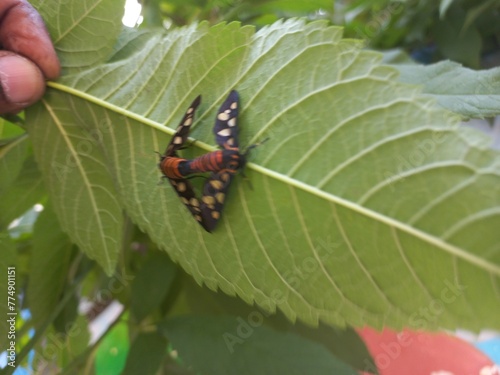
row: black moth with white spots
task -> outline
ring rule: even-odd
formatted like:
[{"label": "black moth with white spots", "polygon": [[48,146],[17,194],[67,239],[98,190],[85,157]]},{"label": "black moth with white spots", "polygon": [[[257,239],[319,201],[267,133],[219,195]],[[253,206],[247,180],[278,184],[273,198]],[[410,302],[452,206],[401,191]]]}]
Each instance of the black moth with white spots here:
[{"label": "black moth with white spots", "polygon": [[[194,217],[206,231],[213,232],[221,216],[229,186],[235,174],[245,166],[248,151],[257,145],[252,145],[242,154],[239,149],[237,115],[238,117],[239,97],[237,91],[232,90],[218,111],[213,131],[215,135],[216,143],[223,149],[208,153],[192,160],[182,159],[177,156],[176,151],[181,148],[187,139],[190,127],[193,121],[194,111],[200,102],[200,97],[197,97],[184,116],[165,153],[160,158],[159,166],[166,178],[168,178],[181,200],[187,207]],[[201,201],[197,199],[192,186],[185,177],[195,173],[212,172],[204,185]]]},{"label": "black moth with white spots", "polygon": [[223,162],[219,169],[212,172],[208,180],[205,182],[201,201],[201,210],[205,223],[205,227],[209,232],[214,230],[220,218],[227,192],[232,179],[239,169],[242,169],[246,163],[246,154],[241,154],[239,149],[238,134],[239,131],[237,121],[239,102],[239,97],[237,91],[232,90],[218,111],[215,123],[213,130],[216,142],[222,149],[214,153],[222,153],[222,158]]},{"label": "black moth with white spots", "polygon": [[158,165],[163,174],[163,177],[168,179],[181,200],[186,206],[197,221],[203,226],[203,220],[201,214],[200,203],[190,182],[186,177],[185,167],[188,160],[181,158],[177,155],[177,151],[183,147],[189,135],[190,128],[194,120],[194,114],[201,101],[201,96],[198,96],[189,107],[180,123],[167,148],[164,154],[160,156],[160,161]]}]

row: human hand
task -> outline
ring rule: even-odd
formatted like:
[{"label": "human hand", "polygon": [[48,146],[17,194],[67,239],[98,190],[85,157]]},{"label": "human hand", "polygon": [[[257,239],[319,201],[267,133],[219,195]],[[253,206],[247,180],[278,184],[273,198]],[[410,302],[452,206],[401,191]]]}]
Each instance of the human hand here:
[{"label": "human hand", "polygon": [[45,79],[56,79],[60,73],[60,65],[50,38],[40,15],[26,0],[0,0],[0,114],[15,114],[40,99],[45,92]]}]

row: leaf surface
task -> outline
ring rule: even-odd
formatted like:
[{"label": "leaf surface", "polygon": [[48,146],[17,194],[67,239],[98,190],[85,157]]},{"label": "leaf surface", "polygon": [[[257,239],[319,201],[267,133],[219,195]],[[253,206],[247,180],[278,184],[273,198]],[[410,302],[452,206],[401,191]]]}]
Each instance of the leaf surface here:
[{"label": "leaf surface", "polygon": [[135,278],[132,283],[131,307],[130,308],[132,316],[137,322],[141,321],[156,308],[158,308],[166,296],[170,288],[176,274],[176,267],[164,253],[157,252],[143,266]]},{"label": "leaf surface", "polygon": [[27,156],[28,144],[28,136],[20,136],[13,139],[6,141],[3,145],[1,140],[0,143],[0,193],[4,193],[21,172],[24,160]]},{"label": "leaf surface", "polygon": [[2,193],[0,200],[0,227],[4,228],[8,227],[11,222],[18,218],[31,208],[42,200],[46,192],[41,179],[41,175],[33,156],[29,154],[23,162],[22,167],[17,177]]},{"label": "leaf surface", "polygon": [[50,206],[46,205],[43,211],[38,218],[34,226],[32,255],[30,259],[29,272],[29,281],[27,291],[27,296],[34,326],[38,327],[46,321],[52,313],[54,308],[59,301],[63,292],[70,263],[72,244],[67,236],[61,231],[58,220]]},{"label": "leaf surface", "polygon": [[[457,117],[435,106],[432,100],[421,96],[418,88],[397,81],[398,70],[380,64],[381,55],[361,49],[360,42],[341,39],[341,29],[318,22],[289,21],[276,23],[258,31],[235,24],[210,26],[202,24],[162,33],[125,32],[110,62],[52,83],[46,99],[31,112],[30,136],[52,152],[34,150],[54,198],[60,197],[56,209],[71,237],[109,272],[115,263],[122,224],[119,213],[121,208],[198,282],[272,311],[279,307],[292,321],[298,318],[313,325],[320,319],[329,324],[412,326],[420,328],[434,326],[480,328],[486,323],[499,328],[500,244],[497,228],[500,224],[500,157],[487,147],[485,137],[471,130],[459,129]],[[212,128],[218,106],[233,87],[241,93],[240,144],[249,145],[270,136],[269,141],[251,153],[247,172],[254,190],[237,177],[231,189],[216,233],[207,234],[192,218],[169,185],[158,185],[161,176],[154,151],[163,152],[188,105],[199,93],[204,96],[190,135],[197,141],[182,155],[188,158],[215,149]],[[64,163],[69,156],[76,164],[59,180],[52,163]],[[439,303],[439,314],[425,315],[422,311]],[[80,151],[77,144],[88,141],[92,147]]]},{"label": "leaf surface", "polygon": [[249,320],[245,320],[240,317],[186,316],[171,319],[162,323],[161,329],[183,361],[201,374],[239,374],[244,375],[257,374],[287,374],[294,375],[310,373],[323,374],[353,375],[358,373],[353,369],[330,354],[326,348],[319,344],[289,332],[281,332],[273,330],[263,325],[258,319],[258,315],[254,315]]},{"label": "leaf surface", "polygon": [[436,99],[440,105],[460,115],[464,118],[481,118],[499,115],[500,111],[500,68],[494,68],[483,71],[475,71],[450,61],[446,61],[426,66],[400,64],[394,65],[401,73],[401,81],[414,84],[422,84],[424,93]]},{"label": "leaf surface", "polygon": [[150,333],[142,333],[136,337],[129,351],[126,364],[122,374],[127,375],[131,375],[139,373],[146,375],[153,375],[157,373],[164,358],[167,347],[167,343],[164,337],[154,331]]},{"label": "leaf surface", "polygon": [[46,0],[34,0],[33,4],[41,14],[48,28],[63,69],[66,74],[77,72],[104,62],[112,54],[114,45],[122,27],[121,21],[124,11],[124,2],[113,0],[86,0],[82,1],[66,0],[62,1]]}]

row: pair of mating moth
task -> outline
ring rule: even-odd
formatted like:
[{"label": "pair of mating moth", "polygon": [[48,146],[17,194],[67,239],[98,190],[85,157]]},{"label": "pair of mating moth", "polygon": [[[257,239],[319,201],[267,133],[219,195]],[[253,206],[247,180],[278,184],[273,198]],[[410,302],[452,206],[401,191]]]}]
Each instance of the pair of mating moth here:
[{"label": "pair of mating moth", "polygon": [[[160,161],[158,165],[163,174],[169,181],[182,201],[196,220],[206,231],[211,232],[215,229],[217,223],[220,218],[229,186],[235,174],[244,168],[248,151],[257,145],[251,146],[242,154],[239,147],[237,119],[238,113],[239,99],[237,91],[232,90],[218,111],[213,130],[216,142],[222,149],[211,152],[191,160],[182,158],[177,155],[177,151],[183,147],[189,135],[190,128],[193,122],[195,111],[201,101],[201,96],[197,97],[190,106],[183,117],[164,154],[160,156]],[[188,179],[192,174],[211,172],[204,185],[201,200],[197,198],[193,187]]]}]

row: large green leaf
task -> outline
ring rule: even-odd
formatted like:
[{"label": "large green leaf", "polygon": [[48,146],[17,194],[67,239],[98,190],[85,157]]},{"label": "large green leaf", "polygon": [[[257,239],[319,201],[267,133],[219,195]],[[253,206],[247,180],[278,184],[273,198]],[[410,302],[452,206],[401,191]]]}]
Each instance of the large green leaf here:
[{"label": "large green leaf", "polygon": [[70,263],[72,245],[68,237],[61,231],[56,216],[48,204],[38,218],[34,226],[32,255],[30,259],[29,272],[29,280],[26,294],[29,302],[29,306],[34,326],[38,328],[42,324],[49,318],[61,297],[66,281],[68,270]]},{"label": "large green leaf", "polygon": [[[344,362],[353,368],[360,370],[364,370],[376,368],[375,364],[364,343],[354,328],[350,327],[338,328],[321,324],[317,327],[310,327],[298,322],[290,323],[280,314],[269,315],[252,306],[247,305],[238,298],[230,297],[222,293],[211,292],[206,288],[197,286],[192,279],[184,279],[183,288],[178,310],[170,311],[169,316],[177,316],[187,313],[205,318],[210,315],[240,317],[238,326],[242,319],[253,326],[255,322],[260,322],[260,325],[283,332],[289,332],[307,339],[306,343],[310,341],[315,342],[328,350],[332,356],[340,362]],[[231,342],[236,345],[237,337],[228,335]],[[190,320],[190,316],[185,316],[181,319]],[[293,351],[293,343],[288,349]],[[180,310],[183,306],[185,310]]]},{"label": "large green leaf", "polygon": [[155,309],[158,308],[166,296],[170,288],[176,274],[176,267],[164,253],[153,253],[137,274],[132,283],[131,305],[130,310],[135,321],[140,322]]},{"label": "large green leaf", "polygon": [[440,17],[441,19],[445,17],[446,12],[455,0],[441,0],[440,2],[439,11]]},{"label": "large green leaf", "polygon": [[34,118],[30,132],[33,143],[40,146],[34,148],[43,176],[52,196],[53,207],[58,216],[62,228],[90,258],[96,259],[109,275],[114,271],[118,252],[121,247],[123,219],[122,210],[115,196],[114,186],[112,178],[106,169],[106,162],[91,134],[79,120],[82,113],[75,109],[69,96],[62,96],[52,91],[40,104],[31,108],[28,114]]},{"label": "large green leaf", "polygon": [[156,332],[149,333],[143,333],[136,337],[131,347],[127,357],[127,361],[124,369],[122,373],[124,375],[131,375],[140,373],[146,375],[153,375],[157,373],[160,366],[165,355],[167,347],[167,342],[164,337]]},{"label": "large green leaf", "polygon": [[279,332],[262,325],[262,321],[258,319],[259,315],[255,314],[247,319],[224,316],[219,317],[202,315],[182,316],[161,322],[160,328],[178,353],[181,360],[192,369],[201,374],[239,374],[243,375],[260,374],[327,374],[350,375],[358,374],[355,370],[335,357],[322,345],[289,332]]},{"label": "large green leaf", "polygon": [[[500,223],[500,156],[486,146],[485,137],[473,131],[456,127],[458,119],[419,95],[419,88],[398,82],[396,69],[380,65],[380,54],[362,50],[358,42],[341,39],[342,30],[322,23],[292,20],[268,26],[255,33],[253,28],[233,24],[210,27],[206,23],[163,33],[125,31],[110,62],[54,82],[43,102],[29,111],[27,118],[38,161],[64,228],[83,250],[111,272],[120,246],[121,208],[176,261],[199,282],[270,310],[280,309],[292,320],[299,318],[313,325],[320,319],[331,324],[411,326],[419,328],[432,326],[499,327],[500,243],[497,229]],[[163,151],[189,103],[200,93],[204,97],[191,133],[196,141],[184,155],[189,157],[215,148],[211,129],[217,107],[233,87],[241,93],[240,136],[243,146],[270,137],[268,142],[253,152],[247,172],[254,189],[237,178],[231,189],[219,228],[209,235],[196,223],[168,184],[158,185],[161,176],[154,151]]]},{"label": "large green leaf", "polygon": [[111,54],[117,37],[121,30],[121,21],[124,11],[124,2],[113,0],[89,0],[81,1],[67,0],[63,1],[45,0],[32,0],[33,5],[37,8],[47,25],[63,68],[67,74],[88,68],[106,60]]},{"label": "large green leaf", "polygon": [[28,137],[24,135],[2,142],[0,139],[0,193],[2,194],[9,188],[11,184],[18,176],[22,169],[23,163],[27,155],[28,149]]},{"label": "large green leaf", "polygon": [[450,7],[445,18],[432,25],[431,32],[440,51],[446,58],[457,61],[477,69],[480,65],[480,56],[483,41],[477,27],[471,27],[463,28],[466,22],[467,13],[460,7]]},{"label": "large green leaf", "polygon": [[6,228],[14,220],[18,218],[34,205],[42,200],[46,192],[41,180],[41,176],[34,159],[33,155],[29,155],[23,162],[22,168],[17,177],[6,189],[1,191],[0,202],[0,228]]}]

